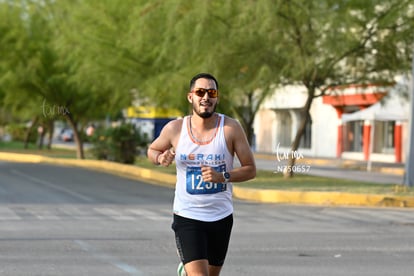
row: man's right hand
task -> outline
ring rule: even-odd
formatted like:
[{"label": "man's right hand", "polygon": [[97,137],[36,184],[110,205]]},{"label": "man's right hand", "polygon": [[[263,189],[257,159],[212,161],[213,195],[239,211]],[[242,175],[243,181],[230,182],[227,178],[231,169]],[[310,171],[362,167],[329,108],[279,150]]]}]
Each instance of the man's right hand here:
[{"label": "man's right hand", "polygon": [[157,159],[158,163],[162,166],[167,167],[174,161],[175,157],[175,152],[173,148],[170,149],[165,151],[159,155]]}]

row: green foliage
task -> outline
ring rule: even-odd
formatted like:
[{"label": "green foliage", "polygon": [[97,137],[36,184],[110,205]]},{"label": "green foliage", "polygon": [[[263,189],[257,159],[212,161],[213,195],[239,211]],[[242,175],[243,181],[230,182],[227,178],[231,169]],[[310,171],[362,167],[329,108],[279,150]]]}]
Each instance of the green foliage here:
[{"label": "green foliage", "polygon": [[144,138],[140,131],[130,124],[122,124],[119,126],[105,129],[101,128],[96,130],[92,138],[93,147],[92,152],[95,157],[100,160],[108,160],[123,163],[132,164],[135,162],[135,158],[137,154],[137,148],[145,146],[148,142]]},{"label": "green foliage", "polygon": [[131,103],[131,91],[136,91],[140,101],[146,104],[177,108],[184,112],[189,111],[185,95],[190,77],[202,71],[207,71],[217,76],[220,83],[220,98],[219,111],[238,118],[249,134],[255,115],[261,104],[277,85],[298,84],[306,86],[311,97],[318,96],[314,90],[323,90],[331,85],[361,82],[393,81],[395,75],[408,72],[411,63],[414,35],[414,10],[412,0],[323,0],[319,1],[295,0],[228,1],[224,0],[171,0],[167,1],[125,0],[121,1],[103,0],[44,1],[27,0],[23,1],[0,1],[0,95],[0,103],[17,118],[26,119],[39,115],[41,102],[45,100],[49,105],[64,107],[71,112],[67,118],[74,126],[114,115]]},{"label": "green foliage", "polygon": [[[8,124],[6,128],[6,132],[10,134],[13,140],[13,141],[24,142],[25,140],[28,129],[24,124]],[[29,142],[34,144],[37,140],[37,130],[36,128],[32,128],[31,130]]]}]

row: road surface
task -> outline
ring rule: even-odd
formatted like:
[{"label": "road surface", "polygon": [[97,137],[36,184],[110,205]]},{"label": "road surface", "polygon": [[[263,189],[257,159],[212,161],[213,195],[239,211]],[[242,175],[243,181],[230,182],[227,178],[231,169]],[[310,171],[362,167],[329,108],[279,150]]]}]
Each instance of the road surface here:
[{"label": "road surface", "polygon": [[[0,166],[0,275],[163,275],[174,275],[178,263],[171,224],[172,189],[147,184],[142,182],[78,168],[70,168],[41,164],[18,164],[2,162]],[[283,276],[382,275],[409,275],[414,269],[414,213],[411,209],[387,208],[374,209],[366,208],[347,208],[264,204],[235,201],[235,222],[229,251],[222,275],[279,275]]]}]

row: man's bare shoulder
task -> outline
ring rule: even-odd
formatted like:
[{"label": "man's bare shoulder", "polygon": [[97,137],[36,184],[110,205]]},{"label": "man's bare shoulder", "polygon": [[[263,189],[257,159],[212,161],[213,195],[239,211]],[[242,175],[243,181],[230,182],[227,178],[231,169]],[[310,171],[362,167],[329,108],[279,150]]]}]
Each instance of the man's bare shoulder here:
[{"label": "man's bare shoulder", "polygon": [[240,122],[235,119],[226,115],[224,115],[224,124],[226,127],[235,128],[241,128]]},{"label": "man's bare shoulder", "polygon": [[167,123],[167,125],[171,126],[169,127],[174,127],[181,126],[183,122],[183,118],[179,118],[172,120]]},{"label": "man's bare shoulder", "polygon": [[227,141],[231,141],[243,139],[244,136],[245,138],[245,133],[242,126],[241,126],[240,122],[235,119],[225,115],[224,120],[224,133],[227,140]]},{"label": "man's bare shoulder", "polygon": [[182,123],[183,125],[183,120],[182,118],[178,118],[170,121],[164,126],[164,130],[168,132],[169,133],[176,133],[181,131]]}]

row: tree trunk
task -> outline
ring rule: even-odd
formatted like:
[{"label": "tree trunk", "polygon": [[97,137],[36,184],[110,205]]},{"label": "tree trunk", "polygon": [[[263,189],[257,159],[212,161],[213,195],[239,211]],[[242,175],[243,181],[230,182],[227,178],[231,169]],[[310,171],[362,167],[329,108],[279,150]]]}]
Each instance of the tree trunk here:
[{"label": "tree trunk", "polygon": [[255,117],[261,105],[266,98],[268,94],[272,91],[270,88],[266,88],[262,94],[261,94],[256,100],[254,96],[255,94],[254,90],[246,94],[247,99],[247,103],[243,106],[235,107],[234,112],[239,120],[246,134],[248,142],[251,147],[255,147],[255,143],[256,143],[255,139],[254,130],[253,126]]},{"label": "tree trunk", "polygon": [[254,139],[254,130],[252,126],[252,123],[250,123],[247,127],[246,135],[250,146],[253,147],[255,142]]},{"label": "tree trunk", "polygon": [[248,119],[246,116],[240,116],[241,119],[240,122],[242,126],[244,131],[245,131],[246,137],[250,146],[253,146],[254,140],[254,135],[253,122],[254,122],[251,116],[250,114]]},{"label": "tree trunk", "polygon": [[49,120],[48,123],[48,128],[49,132],[48,139],[47,149],[49,149],[49,151],[52,147],[53,140],[54,126],[54,120]]},{"label": "tree trunk", "polygon": [[238,112],[238,116],[240,120],[240,122],[245,132],[248,142],[251,147],[254,146],[254,127],[253,129],[254,117],[255,115],[253,111],[249,109],[245,108],[239,108]]},{"label": "tree trunk", "polygon": [[30,126],[27,130],[25,136],[24,145],[24,149],[28,149],[29,144],[30,140],[30,136],[32,132],[33,128],[37,124],[38,118],[37,116],[33,118]]},{"label": "tree trunk", "polygon": [[85,159],[83,147],[83,143],[81,138],[77,127],[77,123],[73,118],[70,113],[69,113],[65,115],[65,116],[74,133],[74,138],[76,145],[76,154],[78,159]]},{"label": "tree trunk", "polygon": [[45,133],[46,133],[46,129],[44,125],[45,124],[42,124],[38,127],[42,129],[39,131],[38,132],[38,149],[42,149],[43,148]]},{"label": "tree trunk", "polygon": [[294,139],[291,145],[291,154],[289,154],[287,167],[283,174],[284,174],[284,178],[289,178],[293,177],[294,173],[293,165],[294,167],[296,160],[296,158],[297,154],[293,154],[296,153],[299,147],[301,139],[305,131],[306,127],[307,124],[310,117],[309,112],[314,98],[315,90],[314,88],[308,88],[308,96],[305,104],[301,111],[301,121],[299,127],[297,131]]}]

